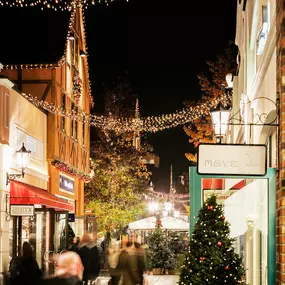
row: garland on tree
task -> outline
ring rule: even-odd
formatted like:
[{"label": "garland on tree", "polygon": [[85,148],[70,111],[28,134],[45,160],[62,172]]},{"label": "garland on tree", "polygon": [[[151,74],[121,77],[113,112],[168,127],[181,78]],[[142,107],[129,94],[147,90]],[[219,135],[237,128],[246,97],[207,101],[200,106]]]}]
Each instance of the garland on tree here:
[{"label": "garland on tree", "polygon": [[211,196],[204,204],[200,210],[198,216],[198,220],[195,225],[191,241],[190,242],[190,249],[184,260],[180,276],[179,285],[212,285],[227,284],[234,285],[245,284],[245,271],[242,264],[242,259],[235,252],[233,245],[234,239],[230,238],[229,235],[230,231],[229,224],[225,219],[224,213],[221,205],[216,204],[216,196]]},{"label": "garland on tree", "polygon": [[51,165],[55,166],[55,167],[64,172],[70,175],[78,178],[82,180],[86,183],[90,182],[91,181],[91,177],[83,172],[79,171],[76,169],[70,166],[69,166],[63,162],[62,162],[58,160],[53,160],[51,163]]}]

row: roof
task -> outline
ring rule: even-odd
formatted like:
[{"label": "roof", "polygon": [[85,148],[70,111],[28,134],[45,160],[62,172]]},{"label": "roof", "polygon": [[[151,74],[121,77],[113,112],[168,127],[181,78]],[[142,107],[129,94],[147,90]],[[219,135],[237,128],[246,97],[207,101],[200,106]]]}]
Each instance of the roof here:
[{"label": "roof", "polygon": [[[169,216],[161,218],[162,229],[168,230],[179,231],[189,231],[190,227],[189,223],[179,219],[172,217]],[[133,222],[128,225],[128,229],[131,230],[151,230],[155,229],[156,219],[156,217],[152,216],[154,217],[150,217]]]},{"label": "roof", "polygon": [[68,31],[70,16],[70,11],[55,11],[52,9],[44,9],[42,10],[38,7],[13,8],[7,7],[1,7],[0,12],[1,40],[0,51],[0,62],[4,64],[36,64],[40,63],[45,64],[57,63],[64,54],[65,50],[66,38]]}]

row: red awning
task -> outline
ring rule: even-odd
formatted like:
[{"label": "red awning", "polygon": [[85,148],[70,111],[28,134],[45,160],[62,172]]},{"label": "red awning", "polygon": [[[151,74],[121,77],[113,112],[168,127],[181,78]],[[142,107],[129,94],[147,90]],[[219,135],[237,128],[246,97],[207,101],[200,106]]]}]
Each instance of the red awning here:
[{"label": "red awning", "polygon": [[11,181],[10,186],[10,205],[16,204],[21,205],[31,205],[35,204],[47,206],[45,207],[49,208],[53,208],[57,210],[66,211],[70,211],[74,212],[74,205],[71,204],[62,199],[59,198],[40,188],[16,181]]},{"label": "red awning", "polygon": [[[203,190],[209,190],[216,189],[216,190],[220,189],[224,189],[225,187],[225,179],[221,178],[205,178],[202,180],[202,184]],[[231,187],[232,190],[238,190],[244,187],[245,185],[245,180],[243,179],[241,180]]]}]

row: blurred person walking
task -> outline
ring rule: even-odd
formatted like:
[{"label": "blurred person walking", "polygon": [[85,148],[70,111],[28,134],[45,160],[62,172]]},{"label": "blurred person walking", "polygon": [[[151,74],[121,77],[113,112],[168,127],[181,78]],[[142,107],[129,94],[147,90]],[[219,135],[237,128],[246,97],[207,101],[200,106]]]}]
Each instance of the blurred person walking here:
[{"label": "blurred person walking", "polygon": [[73,238],[73,242],[68,249],[70,251],[77,252],[78,250],[78,246],[80,242],[80,237],[77,236]]},{"label": "blurred person walking", "polygon": [[33,256],[33,251],[31,246],[28,242],[24,242],[23,245],[22,252],[22,256],[18,256],[10,261],[10,266],[9,270],[10,274],[10,284],[13,285],[36,285],[40,284],[41,277],[42,273],[39,267],[37,262]]},{"label": "blurred person walking", "polygon": [[91,235],[87,233],[85,233],[82,237],[80,242],[78,246],[78,250],[77,252],[79,255],[81,259],[84,268],[83,275],[83,281],[87,284],[89,280],[90,282],[94,281],[99,276],[100,268],[100,260],[99,251],[96,245],[96,244],[91,237]]},{"label": "blurred person walking", "polygon": [[111,279],[109,282],[110,285],[118,285],[121,277],[121,270],[118,268],[117,268],[119,260],[120,252],[121,254],[120,243],[118,242],[111,242],[111,244],[108,250],[108,259],[109,271],[111,278]]},{"label": "blurred person walking", "polygon": [[119,259],[117,269],[121,271],[121,278],[119,284],[122,285],[134,285],[138,284],[138,277],[132,263],[133,259],[130,255],[129,252],[130,243],[128,242],[123,241],[122,248],[122,250],[119,256]]},{"label": "blurred person walking", "polygon": [[81,285],[83,284],[82,280],[83,274],[83,266],[80,258],[78,254],[74,252],[70,251],[68,251],[59,255],[56,264],[56,268],[54,277],[47,279],[43,281],[43,285]]}]

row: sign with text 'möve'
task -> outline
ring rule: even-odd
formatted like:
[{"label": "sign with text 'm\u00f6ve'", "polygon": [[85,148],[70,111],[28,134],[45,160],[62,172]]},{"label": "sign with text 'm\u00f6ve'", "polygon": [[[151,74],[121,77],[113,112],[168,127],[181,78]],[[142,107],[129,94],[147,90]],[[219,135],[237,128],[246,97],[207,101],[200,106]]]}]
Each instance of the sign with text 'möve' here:
[{"label": "sign with text 'm\u00f6ve'", "polygon": [[267,167],[267,150],[266,145],[249,145],[227,144],[200,144],[198,148],[198,152],[197,169],[198,174],[219,175],[244,176],[262,176],[266,175]]}]

